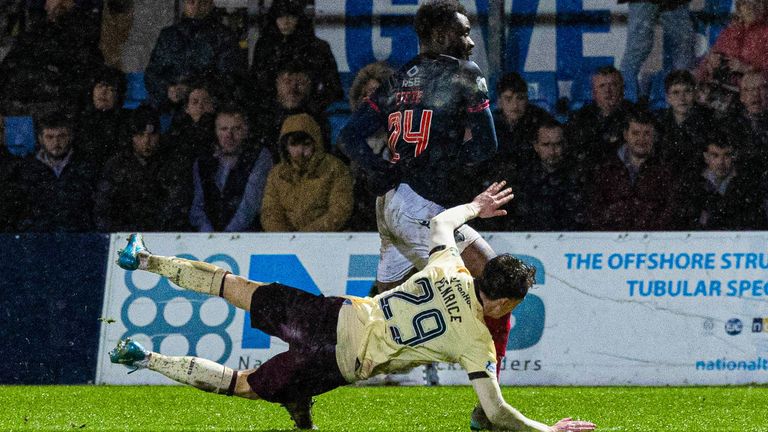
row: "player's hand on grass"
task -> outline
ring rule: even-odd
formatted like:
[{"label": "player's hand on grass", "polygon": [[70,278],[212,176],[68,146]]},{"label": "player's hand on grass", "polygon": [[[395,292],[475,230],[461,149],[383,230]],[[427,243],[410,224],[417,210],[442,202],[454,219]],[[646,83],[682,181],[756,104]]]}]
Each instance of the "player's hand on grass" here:
[{"label": "player's hand on grass", "polygon": [[503,189],[507,181],[495,182],[483,192],[475,197],[471,203],[478,211],[479,218],[488,218],[507,215],[507,211],[500,208],[514,198],[511,188]]},{"label": "player's hand on grass", "polygon": [[568,432],[589,431],[593,430],[597,427],[593,423],[586,421],[571,420],[573,418],[564,418],[551,427],[552,432]]}]

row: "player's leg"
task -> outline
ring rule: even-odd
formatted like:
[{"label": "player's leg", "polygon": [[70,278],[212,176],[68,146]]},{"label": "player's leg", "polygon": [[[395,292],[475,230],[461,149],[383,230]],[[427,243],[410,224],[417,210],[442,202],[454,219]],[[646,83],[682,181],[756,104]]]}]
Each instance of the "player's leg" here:
[{"label": "player's leg", "polygon": [[231,274],[226,270],[213,264],[181,258],[156,255],[151,253],[144,244],[141,234],[131,234],[126,247],[119,252],[118,259],[118,265],[127,270],[144,270],[166,277],[180,287],[205,294],[222,297],[238,308],[249,310],[253,292],[265,283],[253,281]]},{"label": "player's leg", "polygon": [[[109,353],[110,361],[116,364],[121,364],[138,369],[145,368],[158,372],[171,379],[180,383],[186,384],[207,392],[248,397],[247,395],[238,393],[243,387],[244,379],[240,379],[237,371],[225,366],[203,358],[188,356],[166,356],[159,353],[146,350],[142,345],[129,338],[118,342],[117,346]],[[238,388],[238,380],[242,381]]]}]

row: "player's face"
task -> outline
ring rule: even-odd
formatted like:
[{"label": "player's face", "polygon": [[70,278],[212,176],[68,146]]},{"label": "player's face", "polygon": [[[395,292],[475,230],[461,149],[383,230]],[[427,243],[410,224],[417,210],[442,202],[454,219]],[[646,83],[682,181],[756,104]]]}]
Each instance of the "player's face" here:
[{"label": "player's face", "polygon": [[439,32],[438,41],[442,46],[442,53],[461,59],[468,60],[475,45],[470,36],[470,22],[466,15],[457,12],[454,21],[441,28]]},{"label": "player's face", "polygon": [[534,145],[534,149],[542,163],[549,169],[553,169],[559,164],[562,159],[564,137],[562,128],[541,128],[538,130],[537,139]]},{"label": "player's face", "polygon": [[133,134],[132,139],[133,148],[135,153],[142,158],[151,158],[155,153],[159,143],[159,134],[155,132],[151,126],[148,126],[145,131]]},{"label": "player's face", "polygon": [[93,92],[92,101],[95,108],[100,111],[107,111],[113,109],[116,102],[117,93],[115,88],[105,83],[97,83],[94,87]]},{"label": "player's face", "polygon": [[234,155],[240,153],[241,145],[247,134],[247,126],[242,115],[223,113],[218,116],[215,123],[217,140],[220,151],[226,155]]},{"label": "player's face", "polygon": [[695,96],[693,87],[687,84],[673,84],[666,93],[667,101],[675,114],[685,116],[693,106]]},{"label": "player's face", "polygon": [[185,110],[196,123],[205,113],[210,113],[214,112],[212,100],[207,90],[203,89],[194,89],[189,95],[187,105]]},{"label": "player's face", "polygon": [[704,154],[704,158],[708,169],[712,171],[718,179],[724,179],[732,172],[734,164],[734,152],[732,147],[723,148],[709,144]]},{"label": "player's face", "polygon": [[55,128],[44,128],[40,134],[40,143],[44,152],[51,158],[55,160],[63,159],[70,152],[72,140],[70,129],[66,127],[57,127]]},{"label": "player's face", "polygon": [[624,96],[623,82],[620,74],[615,73],[609,74],[598,74],[593,76],[592,81],[592,86],[593,98],[597,106],[605,113],[611,114],[620,104]]},{"label": "player's face", "polygon": [[510,89],[509,89],[500,94],[499,101],[499,106],[504,116],[508,123],[513,124],[515,123],[524,115],[528,105],[528,98],[526,93],[518,93],[514,92]]},{"label": "player's face", "polygon": [[747,113],[752,114],[758,114],[764,112],[768,106],[768,84],[762,74],[746,74],[742,79],[740,83],[740,99]]},{"label": "player's face", "polygon": [[628,147],[629,152],[636,158],[646,158],[650,156],[653,150],[653,146],[655,138],[655,130],[653,124],[646,124],[630,121],[628,126],[624,133],[624,137]]},{"label": "player's face", "polygon": [[513,310],[522,302],[522,299],[502,298],[501,299],[489,300],[485,300],[483,307],[483,311],[484,315],[496,319],[502,318]]},{"label": "player's face", "polygon": [[283,36],[288,36],[292,35],[295,31],[298,24],[299,18],[293,15],[284,15],[286,16],[281,16],[276,19],[276,23],[279,31]]}]

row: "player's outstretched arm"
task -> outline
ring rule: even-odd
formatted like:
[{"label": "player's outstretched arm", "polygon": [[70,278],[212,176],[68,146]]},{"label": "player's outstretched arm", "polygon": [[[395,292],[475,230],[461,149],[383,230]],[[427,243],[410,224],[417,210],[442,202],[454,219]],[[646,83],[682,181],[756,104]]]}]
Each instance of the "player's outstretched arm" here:
[{"label": "player's outstretched arm", "polygon": [[488,418],[495,427],[495,430],[526,431],[559,432],[571,431],[576,432],[593,430],[597,427],[593,423],[585,421],[575,421],[570,418],[562,419],[553,426],[549,426],[537,421],[528,418],[504,401],[499,385],[494,377],[472,379],[473,387]]},{"label": "player's outstretched arm", "polygon": [[514,198],[511,188],[505,188],[506,182],[502,181],[494,183],[487,189],[474,198],[472,202],[445,210],[430,220],[430,250],[437,246],[455,246],[454,230],[475,217],[487,218],[506,215],[507,211],[499,208]]}]

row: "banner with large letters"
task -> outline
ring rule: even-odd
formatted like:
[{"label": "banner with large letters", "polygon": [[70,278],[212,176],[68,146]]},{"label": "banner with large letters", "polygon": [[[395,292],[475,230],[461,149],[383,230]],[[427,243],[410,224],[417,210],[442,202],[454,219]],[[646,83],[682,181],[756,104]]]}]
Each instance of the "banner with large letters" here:
[{"label": "banner with large letters", "polygon": [[[553,385],[663,385],[768,383],[768,232],[735,233],[495,233],[485,236],[497,252],[513,254],[537,268],[536,285],[512,315],[512,330],[501,375],[502,384]],[[237,369],[254,368],[287,348],[285,343],[249,327],[247,314],[218,299],[179,289],[165,279],[146,272],[126,272],[110,262],[107,275],[97,374],[97,383],[132,384],[163,384],[171,382],[155,372],[142,371],[128,376],[126,367],[110,364],[107,354],[120,338],[134,337],[151,349],[170,355],[189,355],[205,357]],[[213,263],[250,279],[279,282],[324,295],[366,295],[375,278],[379,242],[376,234],[337,233],[329,234],[146,234],[147,246],[156,254],[178,256]],[[454,365],[439,365],[441,384],[468,384],[465,373]],[[110,257],[125,244],[126,234],[115,234],[111,236]],[[411,377],[419,382],[420,371]]]}]

